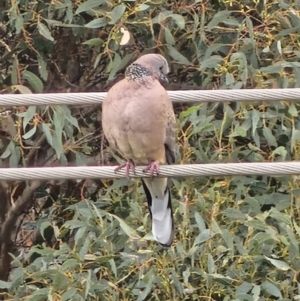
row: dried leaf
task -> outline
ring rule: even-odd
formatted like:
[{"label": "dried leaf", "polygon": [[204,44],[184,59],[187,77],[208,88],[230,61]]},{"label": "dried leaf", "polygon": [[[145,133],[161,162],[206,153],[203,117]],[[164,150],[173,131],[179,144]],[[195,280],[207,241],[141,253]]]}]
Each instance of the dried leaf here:
[{"label": "dried leaf", "polygon": [[23,94],[32,94],[32,93],[28,87],[21,85],[14,85],[13,84],[12,89],[16,89],[22,93]]}]

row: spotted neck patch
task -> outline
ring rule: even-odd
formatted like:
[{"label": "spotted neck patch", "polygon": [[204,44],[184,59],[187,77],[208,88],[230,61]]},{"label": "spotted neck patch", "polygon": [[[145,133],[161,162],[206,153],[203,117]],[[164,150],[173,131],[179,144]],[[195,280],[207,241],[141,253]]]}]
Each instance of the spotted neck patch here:
[{"label": "spotted neck patch", "polygon": [[125,77],[129,80],[135,81],[142,80],[146,77],[150,77],[151,75],[150,71],[146,68],[138,64],[133,63],[127,67],[125,73]]}]

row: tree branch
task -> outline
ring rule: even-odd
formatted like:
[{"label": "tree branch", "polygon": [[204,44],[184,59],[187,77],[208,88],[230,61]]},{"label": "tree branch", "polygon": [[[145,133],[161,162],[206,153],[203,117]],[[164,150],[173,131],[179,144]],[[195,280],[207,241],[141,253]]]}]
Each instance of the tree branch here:
[{"label": "tree branch", "polygon": [[42,185],[42,181],[36,180],[29,183],[32,185],[27,185],[22,194],[17,199],[14,206],[11,206],[6,216],[5,220],[2,224],[0,234],[0,280],[6,281],[8,277],[10,270],[10,265],[11,259],[9,255],[13,248],[12,235],[13,230],[18,218],[23,212],[27,208],[34,202],[34,198],[32,196],[33,192],[40,186]]}]

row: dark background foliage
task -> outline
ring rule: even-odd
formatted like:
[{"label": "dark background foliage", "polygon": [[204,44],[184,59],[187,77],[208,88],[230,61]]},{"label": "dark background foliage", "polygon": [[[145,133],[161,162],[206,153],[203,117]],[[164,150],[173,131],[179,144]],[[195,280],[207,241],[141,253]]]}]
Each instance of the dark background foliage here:
[{"label": "dark background foliage", "polygon": [[[0,280],[1,297],[6,300],[234,300],[244,301],[269,300],[296,300],[300,299],[299,212],[300,181],[298,177],[273,176],[172,179],[177,237],[171,249],[165,252],[150,238],[150,221],[139,180],[64,181],[0,182],[1,199],[0,266]],[[63,0],[44,1],[12,0],[0,3],[0,93],[40,93],[105,91],[123,76],[124,68],[143,53],[161,53],[168,59],[171,68],[169,90],[210,89],[250,89],[300,87],[299,43],[300,5],[297,1],[230,1],[224,0],[202,1],[175,1],[155,0],[143,1]],[[177,161],[182,164],[203,163],[282,161],[298,160],[300,154],[299,103],[275,102],[245,103],[206,103],[175,106],[178,123]],[[0,158],[2,167],[115,164],[121,160],[111,153],[102,136],[100,107],[75,106],[1,107],[0,126]]]}]

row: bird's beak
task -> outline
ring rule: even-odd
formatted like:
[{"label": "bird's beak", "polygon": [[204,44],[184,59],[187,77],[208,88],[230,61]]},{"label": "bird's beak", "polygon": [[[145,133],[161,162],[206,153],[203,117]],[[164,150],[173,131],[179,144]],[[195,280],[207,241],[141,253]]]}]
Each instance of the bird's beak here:
[{"label": "bird's beak", "polygon": [[165,87],[166,86],[169,84],[169,81],[166,75],[162,74],[161,73],[160,79],[160,83],[163,84],[161,85]]}]

